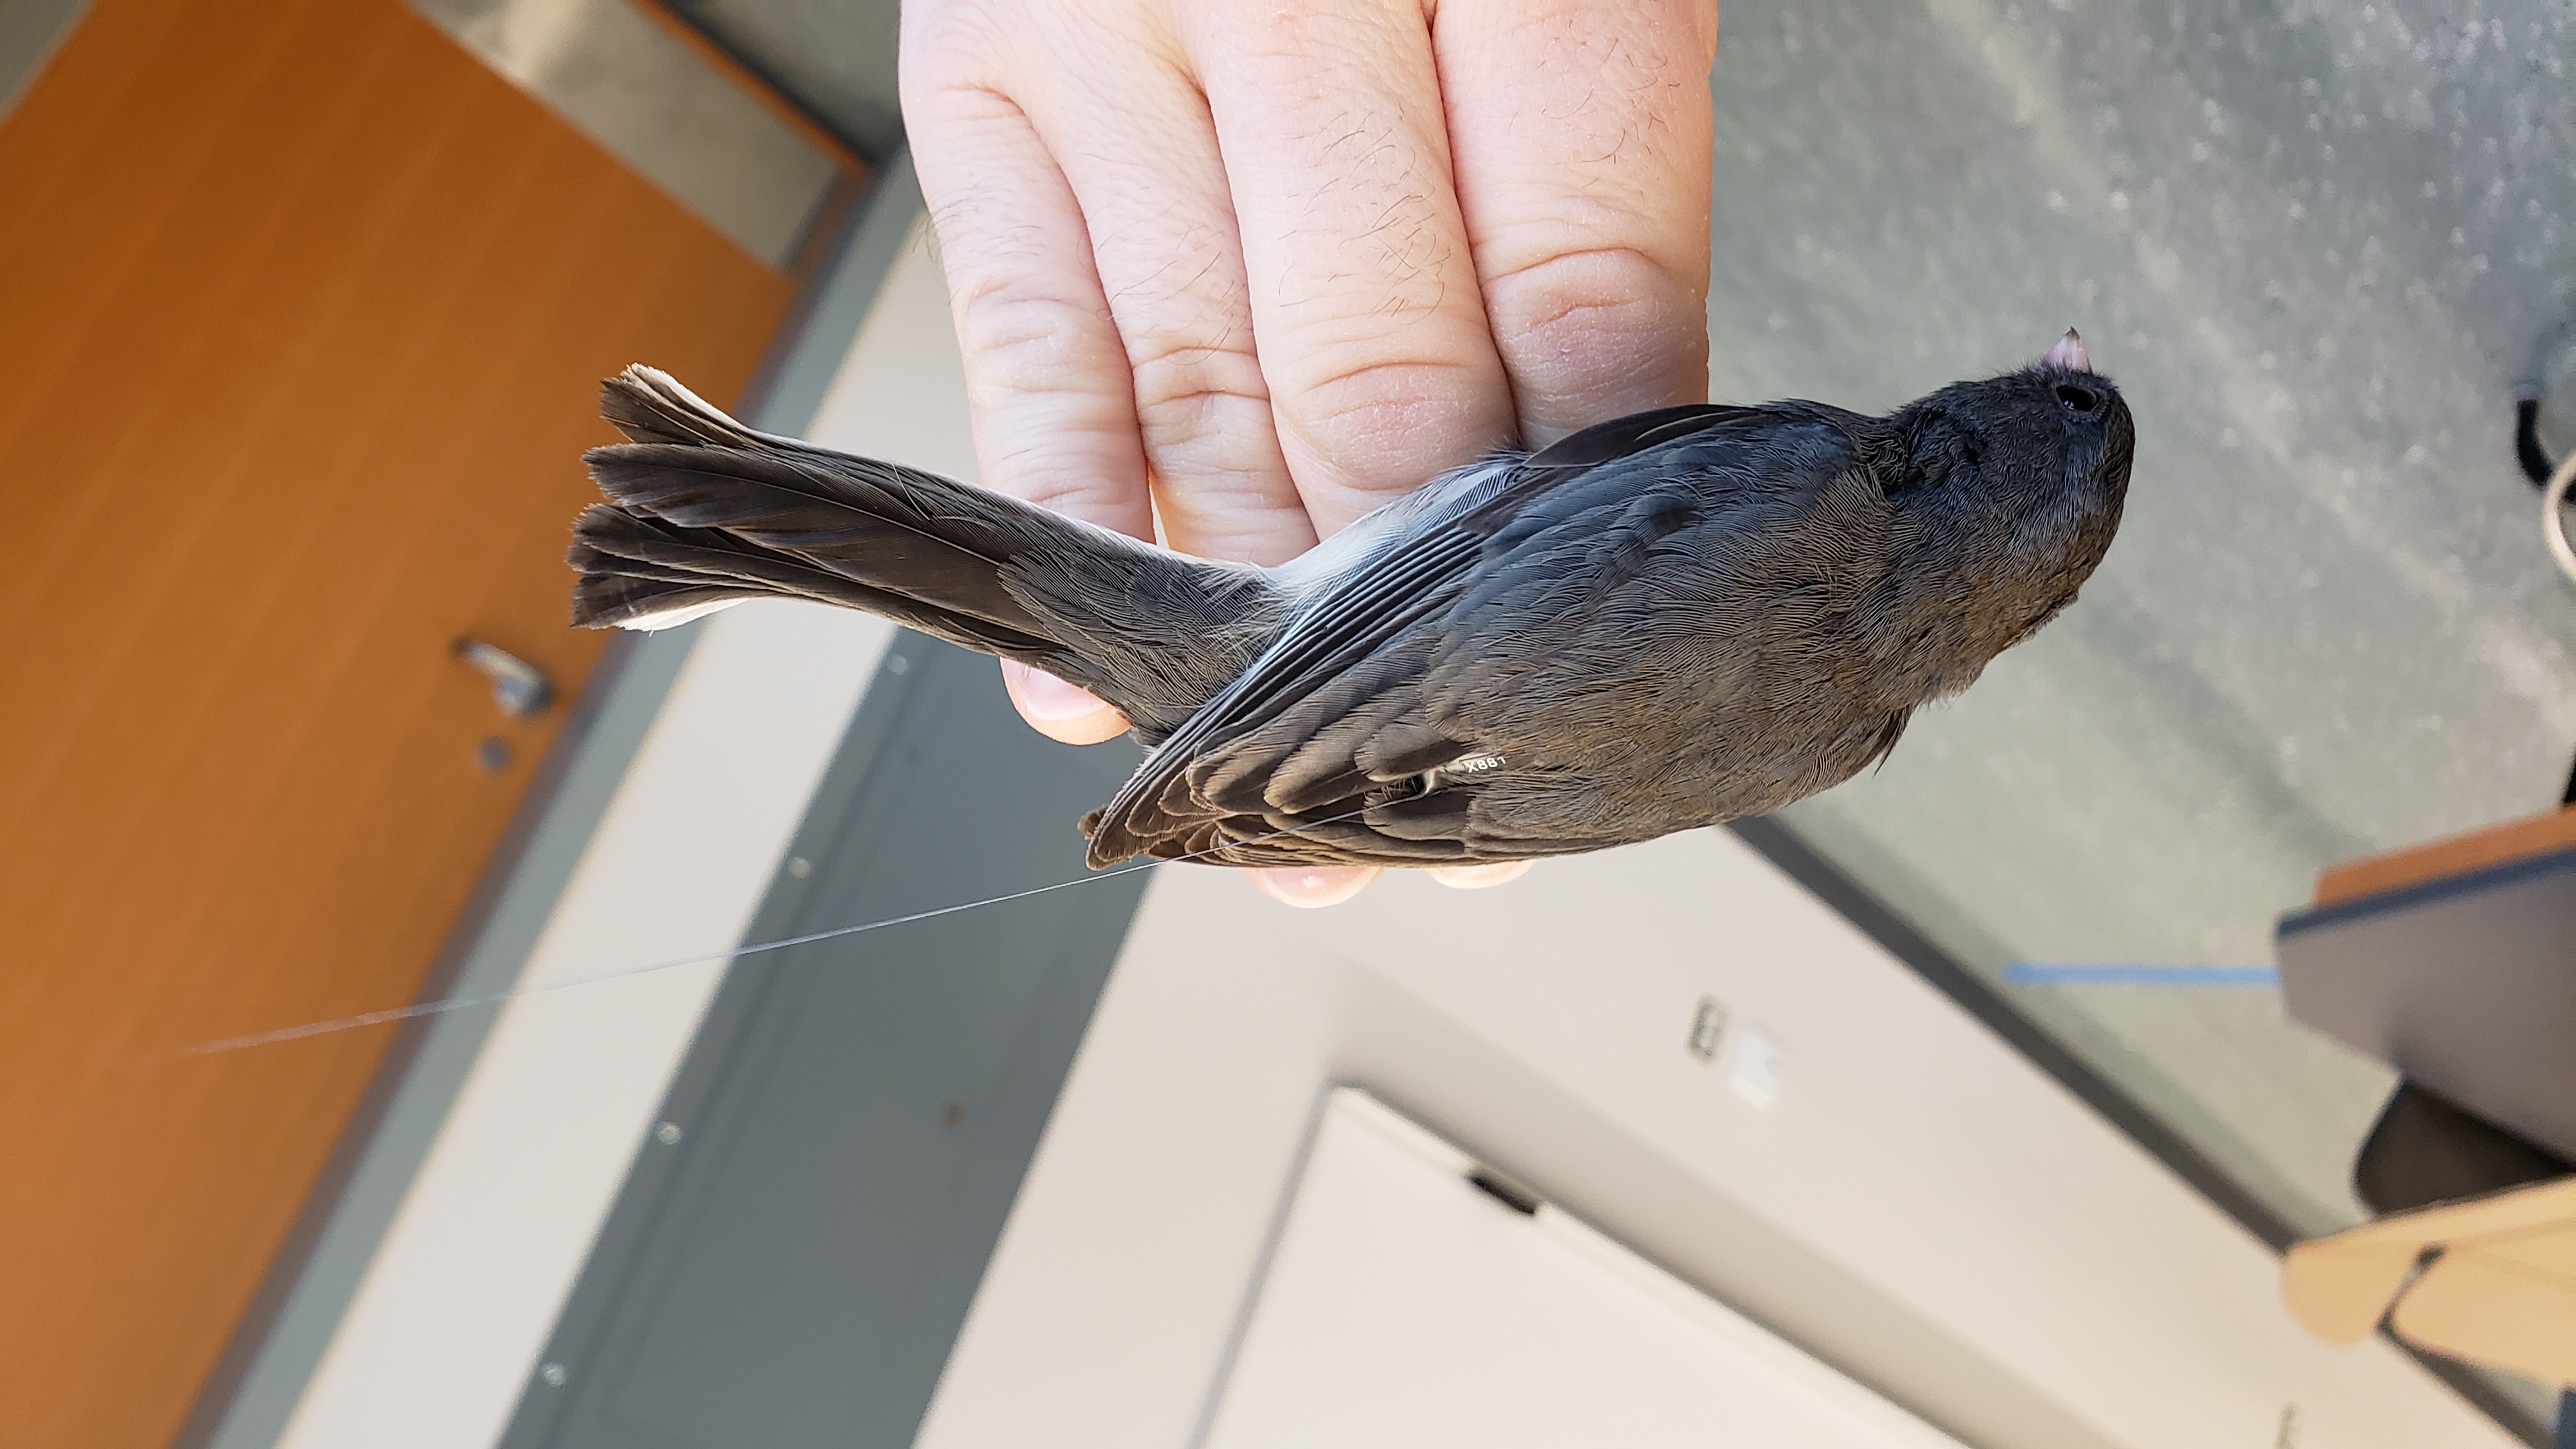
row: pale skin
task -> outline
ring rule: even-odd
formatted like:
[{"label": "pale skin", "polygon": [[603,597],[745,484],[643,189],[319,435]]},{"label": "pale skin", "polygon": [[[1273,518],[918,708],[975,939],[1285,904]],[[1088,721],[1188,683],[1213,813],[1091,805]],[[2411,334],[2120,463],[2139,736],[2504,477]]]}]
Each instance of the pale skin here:
[{"label": "pale skin", "polygon": [[[1536,447],[1585,425],[1646,408],[1704,400],[1715,3],[1643,0],[906,0],[902,31],[903,111],[953,299],[983,482],[1034,503],[1204,556],[1275,565],[1389,499],[1514,438]],[[1064,681],[1006,661],[1010,697],[1034,729],[1069,744],[1099,743],[1127,729],[1119,712]],[[1316,868],[1252,871],[1257,885],[1290,905],[1333,905],[1366,887],[1376,870]],[[1434,869],[1453,886],[1499,885],[1518,865]]]}]

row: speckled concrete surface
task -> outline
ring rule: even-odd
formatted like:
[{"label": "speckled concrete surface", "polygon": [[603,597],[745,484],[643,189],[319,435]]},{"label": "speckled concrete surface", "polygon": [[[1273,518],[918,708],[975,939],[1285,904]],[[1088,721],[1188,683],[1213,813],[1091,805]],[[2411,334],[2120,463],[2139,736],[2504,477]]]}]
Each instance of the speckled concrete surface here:
[{"label": "speckled concrete surface", "polygon": [[[2511,457],[2509,390],[2566,304],[2576,172],[2562,7],[2536,2],[2289,5],[1742,0],[1726,8],[1718,66],[1713,395],[1737,400],[1796,394],[1879,408],[1955,377],[2017,366],[2073,322],[2135,410],[2141,441],[2124,534],[2079,605],[1960,700],[1922,714],[1885,769],[1796,809],[1793,822],[1982,969],[2018,962],[2267,963],[2272,924],[2332,861],[2546,808],[2564,781],[2576,735],[2576,601],[2541,553],[2532,491]],[[2015,987],[2027,1007],[2304,1228],[2327,1229],[2359,1216],[2346,1185],[2351,1154],[2387,1085],[2385,1073],[2285,1021],[2275,992],[2217,988]]]}]

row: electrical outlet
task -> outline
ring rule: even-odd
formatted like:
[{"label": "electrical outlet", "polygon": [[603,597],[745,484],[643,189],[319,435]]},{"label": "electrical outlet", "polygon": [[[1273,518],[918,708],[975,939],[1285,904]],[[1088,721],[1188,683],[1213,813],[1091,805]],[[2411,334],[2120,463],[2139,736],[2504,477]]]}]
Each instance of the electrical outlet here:
[{"label": "electrical outlet", "polygon": [[1712,996],[1702,996],[1697,1002],[1686,1042],[1687,1051],[1705,1064],[1716,1059],[1728,1014],[1723,1004]]}]

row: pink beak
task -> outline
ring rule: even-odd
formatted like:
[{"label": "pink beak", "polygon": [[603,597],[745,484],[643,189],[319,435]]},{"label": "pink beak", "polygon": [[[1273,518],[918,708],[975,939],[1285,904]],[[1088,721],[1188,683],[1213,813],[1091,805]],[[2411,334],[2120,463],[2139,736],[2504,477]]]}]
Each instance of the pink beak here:
[{"label": "pink beak", "polygon": [[2070,328],[2046,353],[2041,361],[2043,366],[2060,367],[2082,372],[2091,372],[2088,353],[2076,329]]}]

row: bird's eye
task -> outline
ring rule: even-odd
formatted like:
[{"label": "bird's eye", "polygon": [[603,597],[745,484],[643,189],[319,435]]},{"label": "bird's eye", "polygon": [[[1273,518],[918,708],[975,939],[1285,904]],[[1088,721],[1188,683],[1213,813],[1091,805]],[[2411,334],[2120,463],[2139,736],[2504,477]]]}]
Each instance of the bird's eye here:
[{"label": "bird's eye", "polygon": [[2062,405],[2071,411],[2080,415],[2090,414],[2100,406],[2101,400],[2099,394],[2088,388],[2070,383],[2061,383],[2054,388],[2055,395]]}]

